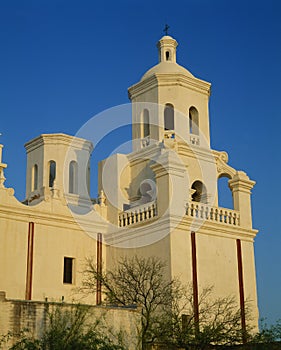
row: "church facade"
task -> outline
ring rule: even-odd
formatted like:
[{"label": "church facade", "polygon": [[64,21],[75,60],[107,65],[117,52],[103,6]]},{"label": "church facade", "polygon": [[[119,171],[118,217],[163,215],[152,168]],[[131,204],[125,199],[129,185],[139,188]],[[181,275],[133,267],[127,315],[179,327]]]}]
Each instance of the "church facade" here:
[{"label": "church facade", "polygon": [[[213,286],[215,295],[220,296],[234,295],[241,308],[242,325],[245,321],[245,301],[250,299],[254,322],[257,326],[258,316],[254,249],[254,241],[257,231],[252,227],[251,204],[251,191],[255,183],[242,171],[232,168],[228,163],[228,154],[210,148],[209,111],[210,83],[196,78],[186,69],[178,64],[176,58],[177,41],[168,35],[158,41],[159,63],[146,72],[138,83],[130,87],[128,91],[132,106],[132,152],[128,154],[115,154],[99,163],[99,197],[96,201],[89,197],[90,175],[89,160],[94,144],[84,139],[63,134],[43,134],[25,144],[27,156],[26,199],[22,204],[15,198],[13,189],[5,187],[4,171],[7,165],[2,161],[2,144],[0,147],[0,291],[6,292],[6,298],[39,301],[45,300],[64,301],[82,300],[76,287],[81,286],[86,257],[93,257],[99,266],[106,269],[112,269],[121,257],[138,255],[146,257],[157,256],[167,263],[167,279],[178,277],[184,285],[192,284],[194,299],[198,300],[201,288]],[[218,180],[223,177],[227,178],[233,201],[233,209],[219,207]],[[99,289],[95,295],[83,296],[83,302],[101,304],[103,297]]]}]

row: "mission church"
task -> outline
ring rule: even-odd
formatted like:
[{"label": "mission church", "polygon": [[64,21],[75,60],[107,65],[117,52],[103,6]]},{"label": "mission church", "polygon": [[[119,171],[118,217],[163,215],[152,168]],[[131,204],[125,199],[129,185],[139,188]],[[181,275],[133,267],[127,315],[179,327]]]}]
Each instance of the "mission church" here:
[{"label": "mission church", "polygon": [[[0,290],[7,299],[32,301],[59,300],[101,304],[104,299],[100,288],[95,295],[85,297],[72,291],[81,285],[86,257],[93,257],[100,268],[112,269],[121,257],[138,255],[144,257],[156,256],[167,263],[167,279],[178,277],[183,284],[191,284],[195,301],[201,288],[212,285],[216,296],[234,295],[241,308],[242,326],[245,321],[245,299],[251,300],[254,323],[257,324],[258,316],[254,248],[254,241],[257,231],[252,227],[251,204],[251,191],[255,183],[243,171],[235,169],[228,164],[228,154],[223,151],[212,150],[210,146],[209,115],[208,107],[211,84],[198,78],[177,63],[176,50],[178,43],[172,36],[165,35],[158,42],[159,63],[147,71],[138,82],[128,89],[132,107],[132,152],[128,154],[114,154],[99,163],[98,200],[89,198],[90,174],[89,161],[94,145],[90,141],[60,133],[56,134],[43,134],[25,144],[27,156],[26,197],[22,203],[15,198],[13,188],[5,188],[5,155],[0,148]],[[218,180],[226,176],[233,200],[233,209],[219,207]]]}]

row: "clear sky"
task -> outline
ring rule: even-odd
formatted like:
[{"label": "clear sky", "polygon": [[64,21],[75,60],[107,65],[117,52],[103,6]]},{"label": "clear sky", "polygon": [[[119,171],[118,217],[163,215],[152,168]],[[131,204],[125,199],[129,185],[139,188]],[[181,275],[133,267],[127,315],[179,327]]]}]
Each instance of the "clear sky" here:
[{"label": "clear sky", "polygon": [[18,198],[23,200],[25,188],[25,156],[24,143],[42,133],[62,132],[74,135],[89,118],[108,108],[128,102],[127,88],[138,81],[147,69],[157,63],[157,50],[155,44],[163,34],[163,28],[166,21],[170,26],[170,34],[178,40],[178,62],[187,68],[197,77],[212,82],[212,95],[210,101],[211,138],[212,148],[229,152],[229,163],[235,168],[244,170],[257,184],[252,192],[254,227],[260,230],[255,245],[260,315],[271,322],[281,317],[281,264],[280,193],[281,65],[281,2],[277,0],[215,0],[155,1],[29,0],[0,0],[0,130],[1,134],[0,142],[4,144],[3,160],[8,164],[6,186],[14,187]]}]

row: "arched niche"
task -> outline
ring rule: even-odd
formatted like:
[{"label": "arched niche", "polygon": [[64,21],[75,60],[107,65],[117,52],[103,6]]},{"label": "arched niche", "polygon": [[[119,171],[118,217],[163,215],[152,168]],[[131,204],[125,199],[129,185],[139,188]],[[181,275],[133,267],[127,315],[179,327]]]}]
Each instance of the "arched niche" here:
[{"label": "arched niche", "polygon": [[230,179],[232,178],[230,174],[226,173],[219,174],[217,186],[218,190],[218,206],[224,208],[233,209],[233,198],[231,190],[228,185]]},{"label": "arched niche", "polygon": [[174,130],[174,106],[171,104],[166,104],[164,110],[164,129],[167,130]]},{"label": "arched niche", "polygon": [[196,180],[192,185],[191,188],[193,191],[192,197],[192,201],[197,202],[203,203],[207,204],[207,191],[206,187],[200,180]]},{"label": "arched niche", "polygon": [[73,194],[77,194],[78,192],[78,166],[77,162],[73,160],[69,164],[69,193]]},{"label": "arched niche", "polygon": [[189,108],[189,133],[195,135],[199,135],[199,114],[197,109],[193,106]]},{"label": "arched niche", "polygon": [[142,135],[144,138],[149,136],[150,134],[150,122],[149,113],[148,109],[144,109],[142,113]]},{"label": "arched niche", "polygon": [[56,176],[56,162],[53,160],[52,159],[49,163],[49,187],[51,188],[53,187]]}]

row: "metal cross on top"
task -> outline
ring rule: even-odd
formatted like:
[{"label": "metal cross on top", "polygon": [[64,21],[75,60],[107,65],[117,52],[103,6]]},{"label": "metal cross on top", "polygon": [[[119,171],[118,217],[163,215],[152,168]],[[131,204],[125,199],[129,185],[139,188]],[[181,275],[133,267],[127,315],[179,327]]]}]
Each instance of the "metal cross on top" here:
[{"label": "metal cross on top", "polygon": [[164,30],[162,31],[164,31],[166,36],[168,35],[168,31],[170,27],[168,24],[165,24]]}]

